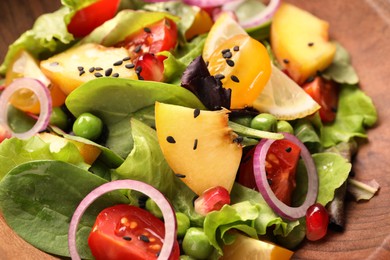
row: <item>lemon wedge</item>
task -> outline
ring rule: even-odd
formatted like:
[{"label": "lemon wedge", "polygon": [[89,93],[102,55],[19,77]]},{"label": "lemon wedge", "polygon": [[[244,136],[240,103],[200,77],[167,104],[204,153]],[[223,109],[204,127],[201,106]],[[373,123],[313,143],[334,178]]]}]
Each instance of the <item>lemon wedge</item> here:
[{"label": "lemon wedge", "polygon": [[266,259],[271,260],[281,260],[290,259],[293,254],[293,252],[289,250],[268,242],[263,241],[255,239],[239,234],[237,234],[237,237],[233,244],[229,245],[225,245],[223,249],[223,255],[220,260],[260,260]]},{"label": "lemon wedge", "polygon": [[271,76],[265,87],[253,104],[253,107],[259,111],[272,114],[280,120],[292,120],[305,117],[314,113],[320,109],[320,105],[316,102],[297,84],[284,73],[275,66],[272,66],[272,71]]},{"label": "lemon wedge", "polygon": [[205,42],[203,53],[202,55],[204,60],[208,59],[214,51],[216,49],[223,43],[230,38],[236,35],[241,34],[248,34],[233,17],[228,13],[222,13],[217,19],[211,28]]}]

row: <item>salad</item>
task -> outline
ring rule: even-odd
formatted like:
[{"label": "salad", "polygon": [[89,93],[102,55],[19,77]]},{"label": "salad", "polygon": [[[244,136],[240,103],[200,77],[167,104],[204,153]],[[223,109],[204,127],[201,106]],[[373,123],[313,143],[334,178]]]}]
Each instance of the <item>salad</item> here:
[{"label": "salad", "polygon": [[0,70],[4,76],[0,94],[0,209],[9,226],[30,244],[53,255],[75,259],[251,259],[253,255],[287,260],[304,240],[318,241],[326,235],[328,228],[343,229],[345,221],[343,212],[346,193],[351,193],[358,200],[371,198],[380,187],[376,182],[362,183],[350,176],[351,164],[361,140],[367,138],[366,129],[375,125],[377,114],[370,98],[360,90],[358,77],[343,46],[328,36],[328,23],[293,5],[273,0],[266,5],[254,0],[226,1],[189,0],[181,1],[80,0],[64,2],[59,11],[41,16],[29,30],[10,46]]}]

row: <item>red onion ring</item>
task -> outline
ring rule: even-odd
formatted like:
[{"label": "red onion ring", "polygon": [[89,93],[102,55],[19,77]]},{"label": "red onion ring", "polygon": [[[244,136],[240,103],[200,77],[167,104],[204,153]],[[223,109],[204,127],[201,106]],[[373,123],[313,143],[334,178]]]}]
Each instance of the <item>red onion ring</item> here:
[{"label": "red onion ring", "polygon": [[204,8],[208,7],[212,7],[221,6],[229,2],[234,1],[232,0],[183,0],[184,3],[190,5],[196,6]]},{"label": "red onion ring", "polygon": [[[244,28],[251,28],[259,26],[271,20],[274,14],[277,10],[281,2],[280,0],[270,0],[269,4],[266,7],[261,13],[245,21],[240,21],[240,25]],[[245,0],[236,0],[234,1],[224,5],[222,8],[223,11],[233,11],[237,10],[238,6]]]},{"label": "red onion ring", "polygon": [[253,162],[254,175],[258,189],[261,194],[270,207],[279,215],[284,218],[290,220],[295,220],[304,216],[307,210],[316,200],[318,192],[318,176],[315,164],[310,153],[303,143],[295,136],[287,133],[283,133],[286,139],[293,142],[301,148],[301,156],[305,164],[308,176],[308,191],[304,203],[298,207],[290,207],[279,200],[272,191],[266,177],[265,162],[267,153],[271,145],[276,140],[268,139],[262,139],[255,149],[254,156],[254,164]]},{"label": "red onion ring", "polygon": [[144,0],[144,2],[151,3],[164,2],[171,1],[169,0]]},{"label": "red onion ring", "polygon": [[[4,127],[12,136],[22,139],[26,139],[47,128],[50,118],[52,111],[52,101],[49,89],[40,81],[35,79],[29,78],[19,78],[21,79],[16,79],[7,87],[3,90],[0,96],[0,125]],[[22,89],[27,89],[32,91],[36,95],[39,100],[40,104],[40,113],[36,123],[31,129],[25,132],[21,133],[16,133],[12,131],[8,124],[8,104],[11,97],[15,93]]]},{"label": "red onion ring", "polygon": [[80,203],[76,209],[70,223],[68,234],[68,244],[70,255],[73,260],[79,260],[80,257],[77,251],[76,239],[77,227],[82,216],[86,210],[96,199],[104,194],[114,190],[127,189],[135,190],[145,194],[153,200],[161,210],[163,215],[165,228],[165,233],[164,242],[160,253],[158,259],[169,259],[176,240],[176,219],[174,211],[171,205],[160,191],[150,185],[143,182],[132,180],[117,180],[102,185],[91,191]]}]

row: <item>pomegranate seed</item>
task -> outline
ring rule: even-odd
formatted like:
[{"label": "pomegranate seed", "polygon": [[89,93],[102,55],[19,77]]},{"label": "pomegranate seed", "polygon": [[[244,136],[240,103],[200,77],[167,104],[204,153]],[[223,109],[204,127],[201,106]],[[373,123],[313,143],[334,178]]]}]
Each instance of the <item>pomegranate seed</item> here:
[{"label": "pomegranate seed", "polygon": [[194,203],[195,210],[197,213],[201,215],[205,215],[212,211],[216,211],[221,209],[225,204],[230,204],[230,194],[224,187],[218,186],[205,190],[202,195],[195,200]]},{"label": "pomegranate seed", "polygon": [[316,203],[311,206],[308,209],[306,213],[306,235],[307,239],[311,241],[315,241],[320,239],[324,237],[326,235],[329,222],[329,216],[327,211],[324,206],[318,203]]}]

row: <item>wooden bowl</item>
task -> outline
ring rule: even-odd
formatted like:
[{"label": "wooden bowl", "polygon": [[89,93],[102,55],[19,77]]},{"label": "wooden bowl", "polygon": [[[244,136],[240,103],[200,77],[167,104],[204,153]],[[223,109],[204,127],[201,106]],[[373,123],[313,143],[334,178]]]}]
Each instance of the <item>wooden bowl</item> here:
[{"label": "wooden bowl", "polygon": [[[332,232],[322,241],[313,243],[306,242],[293,256],[297,259],[390,259],[390,178],[389,174],[390,162],[390,112],[386,107],[390,101],[389,85],[390,79],[390,12],[390,2],[386,0],[363,0],[347,1],[315,0],[309,1],[299,0],[288,1],[311,12],[317,16],[330,22],[330,36],[343,44],[352,56],[352,62],[360,77],[361,87],[373,100],[378,110],[379,116],[379,121],[376,127],[370,130],[368,142],[361,147],[354,161],[353,168],[357,179],[364,180],[376,179],[381,186],[379,193],[368,202],[348,202],[346,208],[347,223],[345,232],[340,233]],[[37,16],[44,12],[51,12],[59,6],[60,1],[46,0],[17,0],[13,1],[0,1],[0,5],[2,12],[0,23],[0,56],[2,60],[6,52],[6,47],[18,37],[21,33],[30,28]],[[53,259],[53,257],[43,253],[20,239],[0,218],[0,259]]]}]

